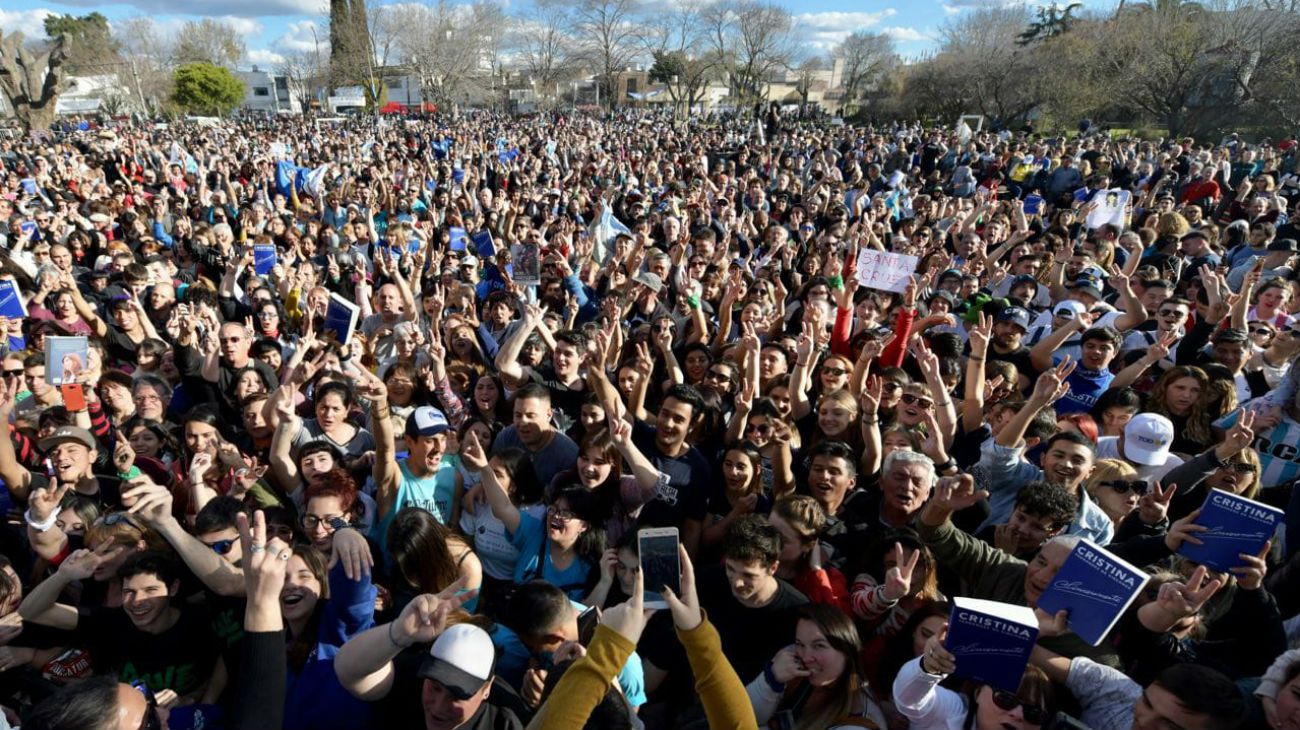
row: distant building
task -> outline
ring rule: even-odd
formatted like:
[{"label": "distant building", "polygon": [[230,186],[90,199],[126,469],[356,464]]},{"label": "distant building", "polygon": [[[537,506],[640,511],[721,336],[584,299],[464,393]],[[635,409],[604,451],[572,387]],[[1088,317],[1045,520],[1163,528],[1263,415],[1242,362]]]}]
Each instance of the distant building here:
[{"label": "distant building", "polygon": [[235,75],[244,82],[246,91],[240,108],[246,111],[256,111],[268,113],[287,112],[298,113],[302,111],[299,97],[287,76],[274,74],[260,70],[255,65],[251,71],[238,71]]}]

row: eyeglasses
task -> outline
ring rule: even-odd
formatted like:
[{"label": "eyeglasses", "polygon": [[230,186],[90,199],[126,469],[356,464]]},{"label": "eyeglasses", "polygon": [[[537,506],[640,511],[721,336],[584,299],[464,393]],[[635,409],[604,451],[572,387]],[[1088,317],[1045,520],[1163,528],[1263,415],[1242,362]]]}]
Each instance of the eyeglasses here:
[{"label": "eyeglasses", "polygon": [[1221,468],[1228,468],[1239,474],[1253,474],[1255,471],[1255,467],[1253,464],[1246,462],[1234,462]]},{"label": "eyeglasses", "polygon": [[848,371],[842,368],[822,366],[821,373],[827,375],[835,377],[845,375]]},{"label": "eyeglasses", "polygon": [[552,506],[547,507],[547,515],[550,517],[554,517],[566,523],[573,520],[578,517],[574,512],[568,509],[563,509]]},{"label": "eyeglasses", "polygon": [[334,515],[322,517],[310,514],[304,514],[300,520],[302,526],[305,530],[310,531],[314,530],[323,523],[326,527],[330,527],[329,523],[335,519],[341,519],[343,515]]},{"label": "eyeglasses", "polygon": [[258,312],[257,316],[262,319],[267,319],[274,318],[278,317],[278,312],[271,310]]},{"label": "eyeglasses", "polygon": [[903,386],[899,383],[894,381],[885,381],[882,385],[882,390],[885,392],[892,392],[896,391],[901,390]]},{"label": "eyeglasses", "polygon": [[731,375],[710,369],[706,374],[706,379],[715,380],[722,382],[727,382],[731,380]]},{"label": "eyeglasses", "polygon": [[1145,481],[1139,480],[1128,481],[1122,480],[1102,482],[1099,486],[1108,487],[1123,495],[1130,491],[1141,494],[1146,491],[1147,485]]},{"label": "eyeglasses", "polygon": [[146,709],[138,730],[162,730],[162,724],[157,712],[157,700],[154,694],[144,681],[139,680],[131,682],[131,686],[142,694],[146,702]]},{"label": "eyeglasses", "polygon": [[211,543],[207,543],[208,547],[212,549],[217,555],[226,555],[230,553],[236,540],[232,539],[226,539]]},{"label": "eyeglasses", "polygon": [[1162,309],[1157,313],[1162,317],[1173,317],[1184,318],[1188,315],[1181,310],[1175,309]]},{"label": "eyeglasses", "polygon": [[1035,725],[1040,725],[1047,720],[1047,711],[1039,706],[1024,702],[1015,693],[994,689],[992,693],[992,699],[995,705],[1005,711],[1012,711],[1018,707],[1022,707],[1022,713],[1026,722]]},{"label": "eyeglasses", "polygon": [[933,400],[912,394],[908,393],[902,396],[902,403],[906,405],[916,405],[925,410],[931,410],[934,406]]}]

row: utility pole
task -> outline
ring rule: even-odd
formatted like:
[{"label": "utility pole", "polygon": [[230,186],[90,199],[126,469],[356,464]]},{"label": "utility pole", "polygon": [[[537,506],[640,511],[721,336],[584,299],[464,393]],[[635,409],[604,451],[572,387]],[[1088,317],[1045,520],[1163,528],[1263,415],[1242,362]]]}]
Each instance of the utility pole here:
[{"label": "utility pole", "polygon": [[141,108],[145,116],[149,116],[149,108],[142,91],[142,88],[137,66],[136,59],[132,57],[130,63],[131,70],[135,87],[141,104]]}]

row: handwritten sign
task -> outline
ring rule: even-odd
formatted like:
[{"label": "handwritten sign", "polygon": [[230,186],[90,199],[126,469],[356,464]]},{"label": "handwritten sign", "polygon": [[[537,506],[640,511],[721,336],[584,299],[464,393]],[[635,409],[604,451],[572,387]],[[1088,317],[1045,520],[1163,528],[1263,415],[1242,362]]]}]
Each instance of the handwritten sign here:
[{"label": "handwritten sign", "polygon": [[1097,192],[1091,199],[1095,206],[1088,214],[1086,224],[1089,230],[1094,229],[1108,223],[1123,229],[1125,224],[1125,211],[1130,199],[1130,192],[1122,189],[1111,189]]},{"label": "handwritten sign", "polygon": [[904,291],[911,276],[916,270],[918,260],[917,256],[884,252],[873,249],[864,249],[859,254],[857,262],[857,277],[859,285],[878,290],[900,293]]}]

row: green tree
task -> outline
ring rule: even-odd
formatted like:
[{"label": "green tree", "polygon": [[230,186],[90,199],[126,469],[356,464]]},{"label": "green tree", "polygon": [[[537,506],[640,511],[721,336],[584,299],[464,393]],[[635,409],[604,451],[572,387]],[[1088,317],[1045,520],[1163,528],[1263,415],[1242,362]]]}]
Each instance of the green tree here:
[{"label": "green tree", "polygon": [[84,16],[75,16],[70,14],[45,16],[44,30],[48,39],[66,35],[68,39],[67,49],[68,57],[67,63],[70,73],[88,75],[115,71],[112,66],[122,48],[113,36],[106,17],[97,11]]},{"label": "green tree", "polygon": [[180,66],[175,70],[173,101],[186,112],[219,115],[233,111],[244,98],[245,91],[244,84],[227,69],[206,63],[193,63]]},{"label": "green tree", "polygon": [[1074,12],[1084,6],[1076,1],[1063,8],[1055,4],[1048,6],[1040,6],[1036,8],[1037,20],[1031,22],[1026,30],[1019,35],[1017,43],[1023,46],[1060,35],[1068,31],[1075,20]]}]

